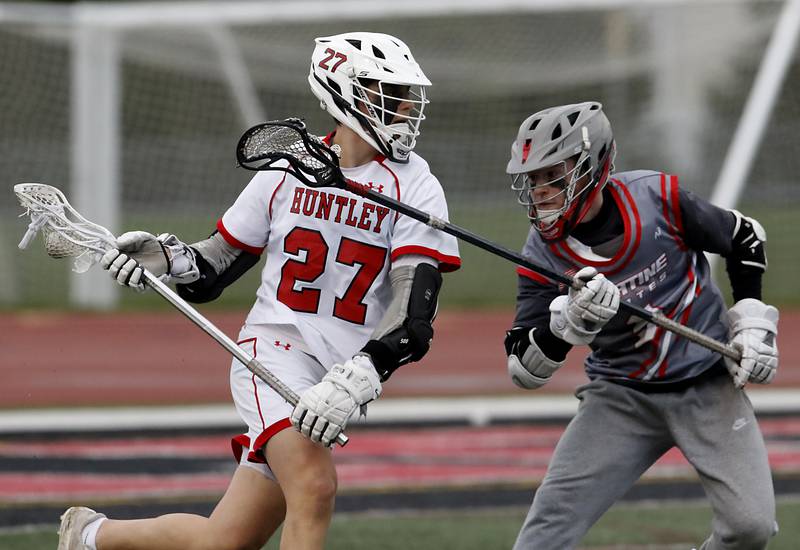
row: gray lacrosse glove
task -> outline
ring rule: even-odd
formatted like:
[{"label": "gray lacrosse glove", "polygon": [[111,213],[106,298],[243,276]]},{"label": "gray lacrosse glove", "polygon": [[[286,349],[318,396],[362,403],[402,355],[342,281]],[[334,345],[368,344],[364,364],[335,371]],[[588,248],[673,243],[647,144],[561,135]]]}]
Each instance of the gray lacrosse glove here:
[{"label": "gray lacrosse glove", "polygon": [[574,345],[589,345],[607,322],[611,320],[618,311],[620,300],[620,292],[616,285],[592,267],[584,267],[576,273],[575,278],[582,280],[586,283],[580,290],[569,289],[568,295],[559,296],[552,301],[549,308],[551,313],[550,320],[550,331],[563,340]]},{"label": "gray lacrosse glove", "polygon": [[535,328],[515,327],[506,333],[505,345],[507,356],[507,365],[508,373],[515,385],[524,389],[536,389],[547,383],[555,372],[564,365],[565,361],[555,361],[546,356],[534,339]]},{"label": "gray lacrosse glove", "polygon": [[370,359],[365,355],[357,355],[340,365],[334,365],[319,383],[303,392],[291,416],[291,421],[295,428],[315,442],[330,446],[344,429],[351,416],[361,407],[380,396],[382,390],[379,376]]},{"label": "gray lacrosse glove", "polygon": [[144,291],[143,268],[160,278],[164,283],[173,280],[185,284],[193,282],[199,278],[199,271],[196,264],[195,251],[172,235],[164,233],[158,236],[142,231],[133,231],[125,233],[117,238],[117,248],[107,251],[100,263],[120,285],[127,286],[140,291]]},{"label": "gray lacrosse glove", "polygon": [[778,368],[777,327],[779,312],[775,307],[767,305],[757,299],[747,298],[741,300],[729,309],[728,316],[730,323],[730,345],[741,352],[742,358],[738,363],[725,356],[726,367],[734,380],[736,387],[741,388],[748,382],[768,384],[772,381]]}]

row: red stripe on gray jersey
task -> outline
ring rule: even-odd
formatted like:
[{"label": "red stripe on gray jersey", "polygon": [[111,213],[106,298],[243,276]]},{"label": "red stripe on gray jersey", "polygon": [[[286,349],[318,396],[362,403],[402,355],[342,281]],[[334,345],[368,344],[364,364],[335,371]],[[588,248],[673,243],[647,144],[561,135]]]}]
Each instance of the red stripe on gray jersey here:
[{"label": "red stripe on gray jersey", "polygon": [[[716,339],[723,340],[727,332],[724,318],[725,306],[720,292],[711,280],[709,267],[702,253],[687,248],[681,235],[684,221],[680,219],[677,179],[652,171],[637,171],[616,174],[610,186],[625,223],[626,234],[622,245],[612,258],[591,256],[592,250],[572,239],[564,246],[556,247],[544,243],[535,231],[531,231],[522,254],[531,261],[560,273],[574,272],[585,265],[594,265],[620,288],[622,299],[638,306],[654,309]],[[605,327],[592,344],[592,352],[584,363],[590,377],[637,379],[647,383],[670,382],[693,377],[704,371],[719,358],[715,353],[655,327],[642,326],[629,316],[620,313]],[[522,301],[517,310],[526,306]]]}]

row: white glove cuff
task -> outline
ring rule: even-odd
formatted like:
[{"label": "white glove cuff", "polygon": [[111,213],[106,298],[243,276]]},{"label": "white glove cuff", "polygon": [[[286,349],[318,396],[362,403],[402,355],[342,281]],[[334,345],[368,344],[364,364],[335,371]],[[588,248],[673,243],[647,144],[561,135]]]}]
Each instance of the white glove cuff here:
[{"label": "white glove cuff", "polygon": [[549,381],[555,371],[562,367],[566,361],[557,362],[547,357],[538,346],[533,337],[533,328],[529,333],[530,344],[521,358],[513,354],[509,355],[507,365],[509,374],[513,382],[518,386],[524,389],[536,389]]},{"label": "white glove cuff", "polygon": [[746,318],[735,321],[731,326],[730,333],[734,335],[744,330],[755,329],[760,329],[774,334],[777,333],[777,327],[775,323],[763,318]]},{"label": "white glove cuff", "polygon": [[368,356],[364,355],[357,355],[343,365],[337,364],[333,366],[323,379],[331,382],[342,388],[350,394],[359,406],[378,398],[382,394],[382,389],[379,376]]},{"label": "white glove cuff", "polygon": [[739,301],[728,310],[728,317],[730,324],[730,335],[734,336],[738,333],[748,329],[761,329],[773,334],[777,334],[777,325],[779,318],[779,311],[773,306],[768,305],[759,300],[751,298],[747,298]]},{"label": "white glove cuff", "polygon": [[158,241],[163,245],[170,259],[170,270],[168,279],[181,284],[188,284],[200,279],[200,274],[197,265],[194,251],[187,245],[181,241],[174,235],[163,233],[157,237]]},{"label": "white glove cuff", "polygon": [[509,375],[515,385],[524,389],[536,389],[544,385],[550,380],[550,376],[543,377],[532,373],[525,368],[518,357],[512,354],[508,356],[507,367]]},{"label": "white glove cuff", "polygon": [[549,325],[551,332],[563,340],[573,345],[587,345],[593,341],[595,337],[600,331],[602,327],[592,331],[572,323],[567,314],[566,310],[569,298],[565,294],[555,298],[551,303],[549,307],[551,313]]}]

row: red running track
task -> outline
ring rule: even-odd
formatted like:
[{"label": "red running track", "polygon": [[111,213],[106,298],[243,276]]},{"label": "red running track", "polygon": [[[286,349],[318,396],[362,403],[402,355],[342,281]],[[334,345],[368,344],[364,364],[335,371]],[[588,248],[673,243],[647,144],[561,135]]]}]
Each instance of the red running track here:
[{"label": "red running track", "polygon": [[[228,439],[221,435],[121,440],[15,441],[0,442],[0,464],[6,464],[0,474],[0,503],[59,502],[89,500],[217,495],[225,490],[234,466]],[[563,430],[563,426],[507,426],[482,428],[450,428],[378,431],[352,431],[350,445],[334,452],[342,492],[385,489],[414,489],[513,484],[533,487],[543,476],[554,447]],[[766,419],[761,422],[775,478],[800,475],[800,419]],[[645,475],[644,479],[694,479],[694,472],[678,450],[673,449],[662,457]],[[167,459],[169,472],[150,466],[134,474],[113,472],[113,464],[121,465],[120,459],[128,460],[128,472],[131,464],[153,457]],[[188,457],[211,459],[204,471],[180,474],[180,465]],[[59,466],[70,459],[93,460],[80,469],[58,472]],[[91,471],[104,461],[106,465],[99,474]],[[47,471],[46,464],[52,464],[54,471]]]},{"label": "red running track", "polygon": [[[222,348],[177,312],[167,311],[158,313],[96,314],[8,313],[0,315],[0,408],[85,405],[206,403],[229,401],[228,374],[230,358]],[[396,373],[386,385],[385,396],[483,395],[525,393],[512,385],[506,373],[502,339],[513,315],[512,311],[446,311],[437,318],[433,347],[423,362],[405,367]],[[792,336],[800,333],[800,311],[783,311],[780,323],[781,370],[773,383],[775,387],[800,387],[800,342]],[[569,355],[567,364],[549,385],[536,393],[569,393],[587,380],[581,367],[586,348],[576,348]],[[209,313],[208,317],[234,339],[246,314],[236,313]]]}]

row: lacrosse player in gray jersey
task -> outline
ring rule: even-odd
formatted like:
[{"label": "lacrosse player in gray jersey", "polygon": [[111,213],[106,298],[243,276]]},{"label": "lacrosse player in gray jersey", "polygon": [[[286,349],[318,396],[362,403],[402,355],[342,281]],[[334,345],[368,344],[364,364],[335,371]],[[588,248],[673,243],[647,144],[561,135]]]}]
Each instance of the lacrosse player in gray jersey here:
[{"label": "lacrosse player in gray jersey", "polygon": [[[579,410],[557,445],[548,470],[517,539],[515,549],[558,550],[573,549],[598,518],[664,453],[677,446],[697,471],[714,513],[711,533],[702,546],[703,550],[763,549],[777,529],[773,488],[765,446],[751,405],[743,389],[746,383],[771,383],[778,365],[777,334],[778,310],[761,302],[761,277],[767,266],[764,248],[765,232],[758,222],[735,211],[720,209],[680,188],[676,177],[646,170],[612,174],[615,149],[611,126],[598,102],[553,107],[530,116],[520,126],[506,171],[512,176],[512,186],[532,222],[524,253],[527,259],[552,271],[573,275],[587,283],[579,290],[567,289],[528,269],[518,268],[519,284],[515,321],[505,340],[509,374],[516,385],[529,390],[544,386],[558,370],[572,346],[587,345],[592,349],[584,364],[590,383],[578,388]],[[716,339],[728,341],[743,354],[738,364],[662,329],[618,312],[620,300],[656,311]],[[728,310],[712,278],[703,251],[725,256],[735,304]]]}]

